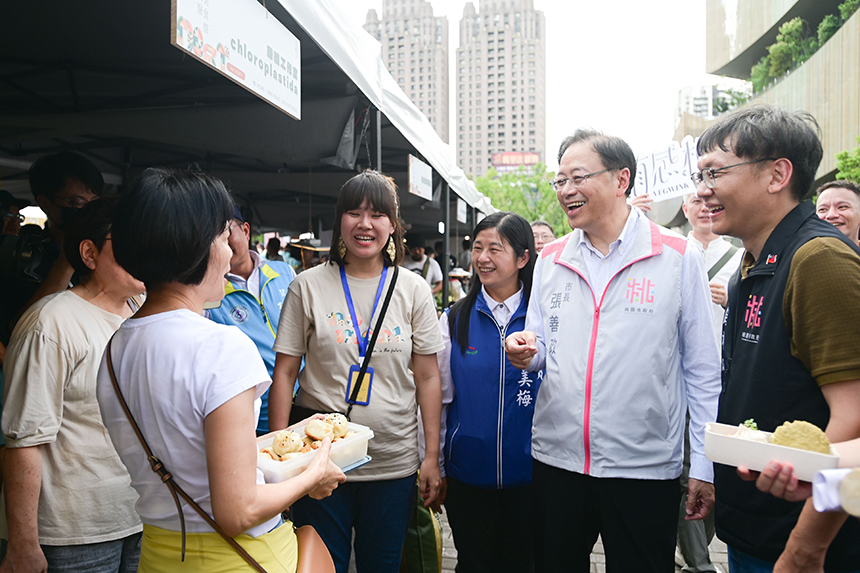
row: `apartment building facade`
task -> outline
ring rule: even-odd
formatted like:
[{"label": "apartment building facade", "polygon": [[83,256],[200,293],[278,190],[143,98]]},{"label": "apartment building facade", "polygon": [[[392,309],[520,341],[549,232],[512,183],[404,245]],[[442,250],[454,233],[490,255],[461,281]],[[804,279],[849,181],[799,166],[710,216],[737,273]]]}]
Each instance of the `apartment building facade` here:
[{"label": "apartment building facade", "polygon": [[449,76],[448,72],[449,50],[448,22],[446,17],[435,16],[431,3],[425,0],[383,0],[382,17],[373,9],[368,11],[364,29],[382,43],[383,57],[389,71],[412,101],[427,117],[438,134],[445,142],[449,142]]},{"label": "apartment building facade", "polygon": [[478,10],[472,2],[466,3],[459,26],[459,46],[456,51],[454,74],[456,101],[456,115],[454,139],[458,165],[467,173],[477,176],[484,175],[493,164],[493,156],[519,151],[526,158],[538,154],[542,162],[546,162],[546,65],[545,44],[546,26],[543,12],[534,9],[533,0],[479,0]]}]

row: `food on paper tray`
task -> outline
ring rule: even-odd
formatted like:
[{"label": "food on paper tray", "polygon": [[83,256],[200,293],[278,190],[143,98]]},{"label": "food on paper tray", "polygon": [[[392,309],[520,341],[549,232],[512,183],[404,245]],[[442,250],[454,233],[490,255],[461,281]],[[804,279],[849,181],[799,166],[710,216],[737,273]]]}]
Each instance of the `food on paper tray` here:
[{"label": "food on paper tray", "polygon": [[259,456],[277,461],[287,461],[299,455],[310,452],[319,448],[326,436],[336,442],[354,435],[356,431],[348,431],[348,421],[341,413],[328,414],[324,419],[312,419],[304,428],[304,436],[293,430],[283,430],[275,434],[271,446],[260,448]]},{"label": "food on paper tray", "polygon": [[839,462],[838,452],[831,446],[826,453],[799,449],[788,444],[778,445],[769,432],[764,432],[753,429],[749,424],[738,426],[710,422],[706,424],[705,439],[705,455],[710,461],[731,466],[743,466],[754,471],[763,471],[769,462],[775,459],[793,466],[795,475],[802,481],[812,481],[818,471],[837,467]]},{"label": "food on paper tray", "polygon": [[769,441],[767,433],[741,425],[735,435],[739,438],[752,441],[764,443],[769,443]]},{"label": "food on paper tray", "polygon": [[825,433],[818,427],[808,422],[802,421],[796,421],[792,422],[787,422],[775,429],[769,443],[810,451],[826,454],[830,454],[830,443]]},{"label": "food on paper tray", "polygon": [[783,446],[826,454],[830,454],[830,443],[825,433],[818,427],[808,422],[802,421],[786,422],[780,426],[771,434],[759,430],[753,419],[749,419],[739,426],[735,436],[741,439]]},{"label": "food on paper tray", "polygon": [[764,443],[769,443],[768,434],[759,430],[753,419],[747,419],[744,423],[739,425],[738,430],[735,435],[736,437],[747,440]]}]

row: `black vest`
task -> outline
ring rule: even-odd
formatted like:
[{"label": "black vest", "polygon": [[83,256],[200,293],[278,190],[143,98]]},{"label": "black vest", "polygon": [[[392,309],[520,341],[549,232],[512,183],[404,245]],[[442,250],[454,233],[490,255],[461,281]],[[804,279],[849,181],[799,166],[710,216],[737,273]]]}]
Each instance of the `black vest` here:
[{"label": "black vest", "polygon": [[[724,319],[723,338],[722,390],[719,403],[718,422],[735,425],[754,417],[759,429],[771,432],[785,421],[805,420],[824,429],[829,422],[830,412],[819,386],[800,360],[792,356],[790,342],[783,314],[783,297],[793,257],[801,246],[816,237],[835,237],[850,245],[860,256],[860,250],[833,226],[817,217],[812,203],[807,201],[798,205],[778,224],[767,241],[758,259],[743,281],[740,268],[729,282],[729,305]],[[730,546],[760,559],[776,561],[782,552],[803,507],[803,502],[791,503],[758,491],[754,482],[741,481],[733,467],[715,464],[715,472],[717,536]],[[860,521],[850,517],[831,545],[826,560],[827,571],[860,570]],[[847,336],[845,343],[856,347],[860,342]]]}]

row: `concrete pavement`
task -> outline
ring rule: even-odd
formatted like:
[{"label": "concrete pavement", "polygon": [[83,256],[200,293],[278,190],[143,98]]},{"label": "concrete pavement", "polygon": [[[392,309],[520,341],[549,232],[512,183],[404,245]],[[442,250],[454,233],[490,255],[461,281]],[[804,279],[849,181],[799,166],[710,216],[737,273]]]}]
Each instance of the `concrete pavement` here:
[{"label": "concrete pavement", "polygon": [[[442,533],[443,548],[442,555],[442,573],[454,573],[457,562],[457,553],[446,515],[442,514],[440,522]],[[709,548],[712,562],[719,573],[728,573],[728,568],[726,546],[723,542],[715,538]],[[598,539],[591,556],[591,573],[606,573],[605,558],[602,542]],[[354,557],[349,568],[350,573],[356,573]],[[675,571],[680,573],[681,567],[676,565]]]},{"label": "concrete pavement", "polygon": [[[443,573],[454,573],[457,561],[457,553],[446,517],[443,513],[440,523],[442,530],[443,550],[442,569]],[[719,573],[728,573],[726,546],[723,542],[715,538],[709,547],[712,561]],[[591,556],[591,573],[605,573],[605,558],[602,543],[599,539]],[[680,572],[682,568],[676,565],[675,571]]]}]

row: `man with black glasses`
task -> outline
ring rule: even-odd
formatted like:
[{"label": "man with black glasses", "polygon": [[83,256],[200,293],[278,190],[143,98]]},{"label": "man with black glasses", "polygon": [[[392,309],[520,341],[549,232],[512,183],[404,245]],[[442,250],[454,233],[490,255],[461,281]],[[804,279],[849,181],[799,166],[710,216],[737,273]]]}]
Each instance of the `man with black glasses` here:
[{"label": "man with black glasses", "polygon": [[0,223],[0,235],[7,236],[13,236],[17,235],[24,220],[24,216],[19,211],[27,206],[31,203],[24,199],[17,199],[8,192],[4,190],[0,190],[0,217],[2,217],[2,223]]},{"label": "man with black glasses", "polygon": [[704,519],[713,505],[712,464],[705,459],[703,448],[704,424],[715,419],[719,387],[719,359],[712,321],[711,298],[701,251],[689,245],[684,238],[649,221],[640,209],[629,207],[626,201],[635,180],[636,158],[624,140],[588,130],[579,130],[560,145],[558,178],[551,184],[574,232],[543,247],[535,267],[532,291],[524,332],[511,334],[506,341],[507,356],[516,368],[547,371],[536,399],[532,435],[534,465],[536,572],[589,572],[590,554],[599,534],[603,539],[607,572],[645,571],[659,573],[673,570],[686,409],[690,409],[691,451],[686,519]]},{"label": "man with black glasses", "polygon": [[[860,355],[855,351],[860,340],[857,327],[860,322],[860,249],[832,225],[818,218],[810,198],[813,182],[823,154],[816,120],[806,113],[794,113],[770,106],[752,106],[729,115],[705,131],[698,142],[699,171],[691,176],[710,214],[713,233],[741,238],[746,251],[741,266],[729,282],[728,305],[723,331],[722,390],[717,421],[735,426],[752,417],[761,430],[771,431],[786,421],[803,420],[823,428],[832,443],[860,437]],[[741,479],[733,468],[719,464],[715,470],[717,536],[728,544],[730,570],[734,573],[769,571],[860,571],[860,522],[846,519],[846,513],[816,513],[811,501],[790,503],[758,491],[753,483]],[[751,477],[745,469],[737,470],[743,477]]]},{"label": "man with black glasses", "polygon": [[7,342],[18,318],[24,310],[43,297],[67,289],[72,281],[74,271],[63,253],[62,248],[65,224],[76,214],[79,209],[102,193],[104,186],[102,174],[94,164],[79,154],[72,152],[61,152],[41,157],[31,165],[29,173],[30,187],[37,204],[48,217],[44,233],[45,240],[38,248],[42,263],[33,268],[26,278],[18,276],[3,276],[0,282],[0,298],[3,304],[0,313],[0,341]]}]

